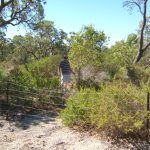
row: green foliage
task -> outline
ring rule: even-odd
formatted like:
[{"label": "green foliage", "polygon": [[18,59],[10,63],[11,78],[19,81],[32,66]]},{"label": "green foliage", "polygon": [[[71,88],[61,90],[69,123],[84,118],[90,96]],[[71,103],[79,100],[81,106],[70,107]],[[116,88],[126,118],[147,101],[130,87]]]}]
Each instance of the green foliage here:
[{"label": "green foliage", "polygon": [[4,69],[0,68],[0,94],[4,94],[4,90],[3,92],[5,84],[6,74]]},{"label": "green foliage", "polygon": [[5,87],[6,83],[5,85],[6,77],[6,73],[4,69],[2,68],[0,68],[0,94],[2,94],[3,96]]},{"label": "green foliage", "polygon": [[21,66],[21,67],[13,72],[12,80],[20,84],[25,85],[30,87],[43,88],[47,88],[51,89],[58,88],[59,86],[59,81],[58,77],[54,77],[58,74],[57,73],[58,64],[60,60],[60,56],[50,56],[52,57],[48,57],[39,61],[35,61],[32,63]]},{"label": "green foliage", "polygon": [[31,45],[35,42],[33,42],[33,37],[28,35],[25,36],[17,35],[15,36],[14,36],[12,40],[14,48],[13,47],[13,51],[14,51],[12,60],[14,61],[18,64],[23,64],[31,62],[31,61],[33,58],[32,53],[35,53],[34,49],[33,51],[34,47]]},{"label": "green foliage", "polygon": [[106,41],[107,43],[107,38],[103,31],[97,31],[91,26],[85,26],[81,31],[77,33],[72,36],[71,37],[71,49],[69,52],[69,57],[73,67],[74,68],[78,69],[88,64],[96,65],[100,66],[100,64],[102,61],[103,55],[102,50],[105,49]]},{"label": "green foliage", "polygon": [[34,60],[39,60],[43,58],[48,57],[52,55],[60,54],[68,50],[66,42],[67,40],[67,34],[62,30],[60,30],[56,29],[53,22],[45,20],[44,20],[40,22],[36,24],[35,24],[34,28],[32,31],[32,33],[29,33],[24,36],[14,36],[12,41],[13,43],[14,48],[13,49],[14,51],[13,58],[18,64],[22,64],[29,63]]},{"label": "green foliage", "polygon": [[149,80],[146,84],[142,82],[140,85],[143,91],[143,92],[148,93],[149,92],[150,94],[150,78]]},{"label": "green foliage", "polygon": [[127,68],[128,72],[128,75],[132,82],[133,80],[133,83],[136,82],[138,82],[138,84],[142,83],[142,82],[146,84],[150,79],[150,69],[146,69],[146,71],[143,67],[139,66],[131,66]]},{"label": "green foliage", "polygon": [[67,107],[63,112],[62,110],[61,116],[65,124],[70,125],[74,125],[76,124],[81,125],[85,125],[86,123],[90,123],[90,118],[89,118],[91,111],[91,109],[93,109],[94,104],[98,98],[99,94],[94,90],[90,89],[81,89],[81,91],[74,96],[70,97],[67,101]]},{"label": "green foliage", "polygon": [[44,15],[44,11],[43,4],[45,4],[45,0],[31,0],[33,1],[25,0],[19,0],[17,1],[12,0],[8,1],[2,1],[0,7],[0,13],[3,14],[0,19],[0,27],[4,27],[7,28],[7,26],[11,24],[11,25],[16,26],[14,25],[24,24],[28,25],[30,27],[34,24],[38,22],[39,22],[39,20],[43,19]]},{"label": "green foliage", "polygon": [[3,81],[6,77],[4,70],[0,69],[0,81]]},{"label": "green foliage", "polygon": [[70,126],[74,125],[87,126],[93,126],[97,128],[102,129],[109,132],[114,133],[118,132],[123,133],[134,132],[140,130],[144,125],[142,117],[143,117],[146,98],[146,93],[142,92],[143,91],[130,84],[123,83],[119,82],[121,83],[114,83],[103,87],[100,91],[96,92],[95,90],[91,89],[86,89],[82,90],[74,96],[70,97],[67,101],[67,107],[61,114],[63,120],[65,124]]},{"label": "green foliage", "polygon": [[35,61],[32,63],[25,65],[25,67],[27,71],[32,72],[30,73],[34,76],[38,76],[37,75],[41,77],[46,78],[53,77],[51,76],[57,75],[58,67],[59,62],[61,58],[59,55],[54,55],[56,56],[47,57],[39,61]]},{"label": "green foliage", "polygon": [[116,74],[115,72],[114,78],[115,80],[119,80],[126,81],[128,80],[128,75],[127,77],[128,73],[127,75],[127,69],[124,67],[120,67],[117,72]]},{"label": "green foliage", "polygon": [[96,82],[91,79],[86,79],[88,80],[80,80],[80,83],[78,83],[82,89],[87,88],[94,88],[96,90],[100,89],[99,83]]},{"label": "green foliage", "polygon": [[16,84],[21,85],[27,88],[27,89],[32,88],[37,88],[36,79],[32,77],[32,74],[25,69],[24,66],[21,66],[21,67],[14,70],[13,71],[11,75],[10,81],[11,80],[16,83]]},{"label": "green foliage", "polygon": [[44,20],[34,26],[34,28],[33,32],[35,35],[34,40],[36,44],[37,42],[36,50],[39,50],[37,51],[42,52],[42,54],[44,57],[46,53],[47,57],[50,54],[54,55],[59,54],[64,52],[68,49],[66,44],[67,40],[67,33],[65,33],[62,29],[60,30],[56,29],[54,23],[55,22]]},{"label": "green foliage", "polygon": [[137,45],[138,39],[136,34],[133,33],[128,35],[126,43],[130,46],[134,46]]},{"label": "green foliage", "polygon": [[[55,75],[57,75],[58,62],[60,61],[60,56],[53,56],[38,60],[40,61],[35,61],[29,64],[27,64],[20,66],[12,71],[11,73],[10,80],[13,81],[14,85],[12,85],[11,89],[15,89],[16,93],[17,96],[28,100],[29,101],[25,101],[25,105],[31,107],[32,105],[39,108],[48,108],[47,104],[51,101],[51,103],[59,103],[62,101],[61,97],[61,93],[57,93],[57,89],[58,91],[60,89],[60,85],[59,78]],[[14,98],[12,99],[12,103],[16,103],[16,104],[20,103],[20,99]],[[54,93],[49,93],[52,91],[54,91]]]},{"label": "green foliage", "polygon": [[12,49],[11,44],[10,39],[9,39],[5,37],[6,35],[4,32],[0,31],[0,62],[5,61],[8,56],[12,53],[12,50],[11,47]]},{"label": "green foliage", "polygon": [[105,54],[105,59],[103,65],[104,70],[107,71],[110,77],[110,79],[113,79],[115,75],[119,70],[121,67],[125,67],[125,68],[131,65],[134,59],[135,53],[135,49],[132,45],[130,46],[127,42],[121,41],[119,42],[118,42],[108,50]]}]

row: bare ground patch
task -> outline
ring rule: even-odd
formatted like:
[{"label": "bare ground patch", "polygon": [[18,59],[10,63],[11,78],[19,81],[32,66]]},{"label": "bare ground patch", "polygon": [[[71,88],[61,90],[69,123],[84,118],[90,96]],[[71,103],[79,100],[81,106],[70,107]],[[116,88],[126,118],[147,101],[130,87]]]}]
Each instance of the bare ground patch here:
[{"label": "bare ground patch", "polygon": [[[119,141],[115,143],[108,141],[100,139],[99,138],[95,136],[91,136],[88,132],[78,132],[72,129],[66,127],[62,124],[61,119],[59,119],[57,115],[49,113],[45,114],[41,113],[35,114],[36,113],[26,115],[25,117],[18,120],[14,119],[10,121],[3,120],[1,116],[0,125],[0,150],[120,150],[135,149],[139,149],[133,145],[135,144],[130,144],[123,146],[123,143],[119,142]],[[147,150],[147,146],[146,149],[144,150]]]}]

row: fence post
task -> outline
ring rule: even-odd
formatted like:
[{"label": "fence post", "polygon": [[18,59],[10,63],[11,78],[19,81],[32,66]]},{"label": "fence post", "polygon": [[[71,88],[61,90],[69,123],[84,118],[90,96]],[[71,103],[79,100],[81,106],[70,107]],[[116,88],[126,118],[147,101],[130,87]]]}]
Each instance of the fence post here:
[{"label": "fence post", "polygon": [[6,85],[6,99],[7,107],[6,120],[8,120],[9,112],[8,113],[9,109],[9,82],[7,80]]},{"label": "fence post", "polygon": [[78,76],[77,87],[80,92],[81,79],[81,68],[79,66],[78,72]]},{"label": "fence post", "polygon": [[149,133],[150,135],[149,129],[149,125],[150,119],[149,121],[150,113],[150,93],[148,91],[147,96],[147,115],[148,113],[147,118],[147,126],[146,124],[147,130],[147,134],[146,138],[148,145],[150,141],[149,140]]}]

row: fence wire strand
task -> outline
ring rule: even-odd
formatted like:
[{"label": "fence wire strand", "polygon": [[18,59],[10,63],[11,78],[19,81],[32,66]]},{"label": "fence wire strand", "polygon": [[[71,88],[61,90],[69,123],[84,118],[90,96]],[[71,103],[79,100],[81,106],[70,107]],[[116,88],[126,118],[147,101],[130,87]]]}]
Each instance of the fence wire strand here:
[{"label": "fence wire strand", "polygon": [[[1,82],[0,80],[0,95],[4,95],[6,100],[2,100],[1,102],[1,96],[0,98],[0,106],[1,104],[6,106],[6,108],[0,110],[1,113],[5,113],[7,117],[8,112],[11,113],[16,111],[11,109],[15,107],[17,109],[21,108],[22,110],[28,109],[38,111],[50,112],[54,112],[53,108],[51,107],[55,107],[55,109],[61,109],[66,107],[65,101],[67,96],[68,96],[68,93],[67,93],[61,89],[52,90],[48,89],[37,89],[30,87],[24,86],[10,81],[8,82]],[[118,100],[116,103],[115,109],[118,109],[118,106],[122,100],[124,103],[124,105],[133,105],[137,109],[133,110],[129,110],[131,109],[125,110],[119,110],[120,115],[124,115],[124,113],[129,114],[135,114],[140,113],[141,115],[139,119],[144,121],[145,120],[149,121],[150,117],[150,110],[146,110],[146,103],[144,100],[144,94],[140,104],[137,100],[132,101],[132,99],[124,99],[119,101],[119,96],[117,96]],[[71,114],[73,115],[67,114],[66,118],[67,117],[86,117],[83,115],[85,112],[87,115],[89,110],[95,111],[94,106],[93,108],[90,104],[90,107],[84,107],[74,103],[72,107],[78,112],[75,114]],[[95,99],[90,100],[87,96],[87,102],[92,100],[92,104],[95,105]],[[82,95],[87,94],[87,92],[82,92]],[[97,94],[98,97],[101,98],[101,94]],[[112,96],[112,94],[108,94],[105,96]],[[110,98],[109,100],[110,102],[112,101],[113,102]],[[96,93],[90,93],[91,95]],[[32,102],[29,105],[28,102]],[[83,111],[83,114],[80,112],[81,111]],[[109,113],[114,113],[110,111]],[[124,93],[121,94],[124,95]],[[40,106],[37,105],[39,104]],[[48,110],[51,109],[53,110]]]}]

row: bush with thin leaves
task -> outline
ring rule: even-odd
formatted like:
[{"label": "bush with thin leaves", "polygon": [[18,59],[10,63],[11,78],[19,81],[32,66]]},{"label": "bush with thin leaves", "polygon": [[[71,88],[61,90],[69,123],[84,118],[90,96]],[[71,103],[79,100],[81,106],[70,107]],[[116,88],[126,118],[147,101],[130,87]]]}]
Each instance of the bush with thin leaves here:
[{"label": "bush with thin leaves", "polygon": [[96,91],[93,89],[86,89],[82,90],[78,93],[67,100],[67,105],[66,109],[62,111],[61,116],[65,124],[71,126],[75,125],[84,126],[89,126],[108,131],[113,134],[116,133],[127,133],[136,132],[143,128],[144,124],[144,120],[143,118],[145,113],[146,93],[145,93],[140,89],[136,87],[131,84],[121,83],[116,82],[103,87],[100,91]]}]

